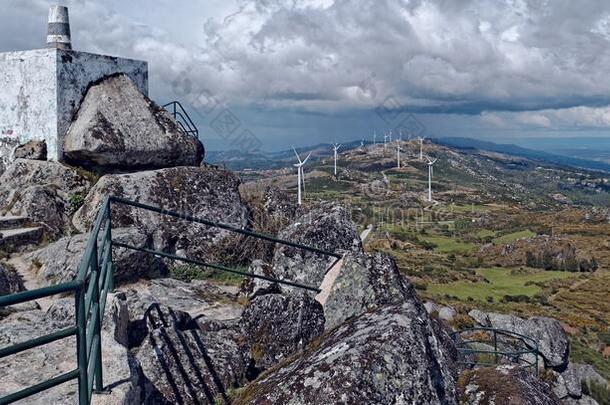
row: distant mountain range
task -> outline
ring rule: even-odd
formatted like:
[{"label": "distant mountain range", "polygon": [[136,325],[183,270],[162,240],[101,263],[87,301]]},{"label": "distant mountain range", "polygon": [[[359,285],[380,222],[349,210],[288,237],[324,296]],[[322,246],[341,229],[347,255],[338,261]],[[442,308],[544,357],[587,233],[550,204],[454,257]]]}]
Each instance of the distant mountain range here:
[{"label": "distant mountain range", "polygon": [[542,151],[524,148],[513,144],[501,144],[469,138],[453,137],[445,138],[432,139],[433,142],[446,146],[461,149],[475,149],[484,150],[512,155],[553,164],[595,170],[610,172],[610,164],[602,162],[549,153]]},{"label": "distant mountain range", "polygon": [[[610,164],[602,162],[554,154],[522,147],[512,144],[501,144],[469,138],[451,137],[430,139],[434,143],[452,148],[461,149],[483,150],[521,157],[549,164],[610,172]],[[246,152],[238,150],[230,150],[226,151],[208,151],[205,158],[208,163],[224,166],[233,170],[239,170],[250,169],[254,170],[269,169],[275,169],[285,167],[294,161],[294,152],[290,150],[271,152],[260,151],[256,152]],[[312,154],[310,159],[314,161],[324,157],[331,157],[331,144],[324,143],[308,147],[296,148],[303,159],[308,153]],[[341,151],[353,149],[360,146],[360,140],[342,143]]]}]

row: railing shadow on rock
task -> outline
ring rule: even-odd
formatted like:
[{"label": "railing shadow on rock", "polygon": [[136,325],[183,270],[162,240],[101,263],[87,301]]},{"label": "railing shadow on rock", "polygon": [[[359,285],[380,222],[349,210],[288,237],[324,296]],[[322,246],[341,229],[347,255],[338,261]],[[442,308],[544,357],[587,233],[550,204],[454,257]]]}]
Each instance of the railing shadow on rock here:
[{"label": "railing shadow on rock", "polygon": [[513,365],[531,369],[537,376],[539,367],[538,354],[538,341],[528,336],[511,331],[486,327],[473,327],[454,332],[452,336],[458,351],[458,363],[467,368],[484,366]]},{"label": "railing shadow on rock", "polygon": [[83,255],[78,267],[77,275],[73,281],[0,297],[0,308],[6,307],[57,295],[74,294],[75,302],[75,325],[40,337],[6,347],[0,348],[0,359],[55,342],[76,335],[76,350],[77,368],[37,384],[0,397],[0,405],[12,403],[34,395],[73,380],[78,380],[79,405],[90,405],[92,393],[103,393],[109,390],[103,383],[101,341],[101,328],[108,293],[114,289],[113,247],[129,249],[200,266],[315,292],[321,292],[318,287],[248,272],[152,249],[133,246],[112,241],[112,205],[124,205],[153,212],[189,222],[197,223],[323,255],[334,259],[326,269],[327,272],[341,259],[341,255],[323,250],[210,220],[183,214],[161,208],[116,197],[107,196],[98,211]]}]

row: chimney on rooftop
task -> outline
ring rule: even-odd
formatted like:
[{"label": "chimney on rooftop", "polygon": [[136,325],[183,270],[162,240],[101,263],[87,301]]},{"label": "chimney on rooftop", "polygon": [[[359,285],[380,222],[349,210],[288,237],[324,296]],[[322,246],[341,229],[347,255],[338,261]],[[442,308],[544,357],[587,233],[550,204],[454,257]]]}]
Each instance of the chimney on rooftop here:
[{"label": "chimney on rooftop", "polygon": [[54,48],[68,50],[72,50],[71,41],[70,28],[68,11],[67,7],[55,5],[57,6],[50,6],[48,22],[47,43],[47,48]]}]

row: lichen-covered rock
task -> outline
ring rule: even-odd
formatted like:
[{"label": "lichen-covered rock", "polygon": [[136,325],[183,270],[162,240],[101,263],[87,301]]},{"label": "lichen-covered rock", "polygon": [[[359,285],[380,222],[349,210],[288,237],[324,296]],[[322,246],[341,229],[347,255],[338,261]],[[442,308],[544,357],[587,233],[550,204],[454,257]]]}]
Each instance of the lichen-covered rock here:
[{"label": "lichen-covered rock", "polygon": [[398,271],[395,261],[388,255],[378,253],[373,255],[361,253],[350,253],[345,256],[341,269],[330,290],[328,297],[323,304],[327,330],[339,325],[349,318],[359,315],[365,312],[374,310],[384,305],[393,304],[398,304],[410,298],[413,293]]},{"label": "lichen-covered rock", "polygon": [[[206,167],[177,167],[165,169],[127,174],[103,176],[91,190],[85,199],[83,206],[77,211],[73,219],[74,226],[79,230],[85,232],[91,224],[105,196],[112,195],[177,212],[224,223],[241,228],[247,225],[247,209],[241,201],[238,189],[240,180],[229,171]],[[228,231],[178,219],[119,204],[112,204],[113,226],[135,226],[143,233],[153,237],[153,246],[157,249],[172,253],[178,252],[189,257],[214,262],[215,257],[222,254],[221,245],[235,236]]]},{"label": "lichen-covered rock", "polygon": [[583,395],[583,387],[591,384],[592,383],[608,387],[608,382],[599,374],[595,370],[591,365],[578,364],[574,363],[570,363],[564,371],[560,373],[555,373],[555,381],[553,385],[553,392],[561,399],[580,399]]},{"label": "lichen-covered rock", "polygon": [[246,338],[255,367],[259,369],[267,369],[300,350],[324,332],[324,314],[321,305],[307,294],[292,294],[288,295],[276,294],[267,294],[255,297],[247,306],[242,316],[242,324]]},{"label": "lichen-covered rock", "polygon": [[[279,233],[279,238],[317,248],[325,251],[338,253],[345,251],[362,252],[362,245],[356,227],[345,208],[338,204],[330,202],[324,202],[315,206],[301,215],[297,213],[298,221],[290,225]],[[272,264],[274,275],[279,279],[302,283],[306,285],[317,287],[322,283],[326,271],[335,258],[284,245],[277,245]]]},{"label": "lichen-covered rock", "polygon": [[71,228],[70,219],[74,208],[72,202],[75,196],[85,195],[91,184],[89,180],[81,175],[75,170],[59,163],[33,160],[16,159],[0,177],[0,215],[10,215],[27,217],[32,221],[43,225],[48,233],[53,237],[69,233]]},{"label": "lichen-covered rock", "polygon": [[245,349],[240,343],[244,340],[239,331],[231,328],[220,328],[216,330],[202,331],[187,313],[178,313],[170,308],[163,308],[153,305],[146,314],[146,318],[155,318],[146,320],[148,332],[140,346],[133,349],[142,369],[145,378],[148,383],[143,386],[145,390],[142,403],[167,404],[212,404],[228,402],[227,391],[245,383],[248,362]]},{"label": "lichen-covered rock", "polygon": [[468,313],[479,325],[489,327],[511,331],[530,337],[538,342],[538,352],[543,357],[546,367],[562,370],[567,366],[569,359],[570,342],[565,332],[560,323],[556,319],[544,317],[532,317],[526,320],[512,315],[493,313],[486,313],[478,310],[474,310]]},{"label": "lichen-covered rock", "polygon": [[454,373],[447,365],[446,358],[449,354],[445,353],[421,304],[416,299],[399,305],[385,306],[373,312],[363,314],[345,323],[326,334],[324,338],[311,344],[300,355],[292,357],[239,392],[233,404],[344,404],[348,403],[369,404],[457,404]]},{"label": "lichen-covered rock", "polygon": [[13,157],[15,159],[45,160],[47,160],[47,148],[46,141],[31,140],[25,144],[20,146],[15,149]]},{"label": "lichen-covered rock", "polygon": [[[69,237],[65,237],[45,247],[24,256],[24,260],[33,266],[38,267],[36,273],[42,284],[49,285],[71,280],[75,277],[79,263],[83,255],[89,238],[89,234],[81,234]],[[158,277],[166,274],[167,270],[163,262],[157,257],[142,252],[120,248],[114,248],[114,254],[113,259],[115,284],[120,284],[129,281],[133,281],[142,278]],[[114,241],[128,244],[137,247],[148,247],[151,243],[150,238],[134,229],[118,228],[112,231]]]},{"label": "lichen-covered rock", "polygon": [[204,150],[200,141],[182,131],[170,114],[143,95],[126,75],[116,75],[108,78],[90,87],[86,94],[78,112],[65,137],[63,149],[65,160],[79,166],[104,170],[126,170],[159,168],[179,166],[198,166],[203,158]]},{"label": "lichen-covered rock", "polygon": [[458,384],[460,404],[469,405],[502,404],[545,405],[560,405],[559,401],[550,389],[549,385],[535,377],[530,371],[519,367],[505,365],[494,368],[480,368],[464,371],[460,376]]},{"label": "lichen-covered rock", "polygon": [[26,290],[21,277],[13,268],[7,265],[0,262],[0,296],[5,295],[17,293]]}]

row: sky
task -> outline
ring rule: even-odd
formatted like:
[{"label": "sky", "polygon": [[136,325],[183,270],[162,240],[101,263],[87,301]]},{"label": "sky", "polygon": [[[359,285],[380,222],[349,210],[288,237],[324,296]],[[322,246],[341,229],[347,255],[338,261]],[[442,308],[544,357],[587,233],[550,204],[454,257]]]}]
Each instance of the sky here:
[{"label": "sky", "polygon": [[149,61],[150,96],[159,103],[181,100],[199,127],[207,149],[276,150],[325,142],[370,139],[376,131],[378,140],[390,129],[407,136],[443,137],[452,136],[474,137],[504,144],[534,138],[610,137],[610,3],[606,0],[285,0],[121,0],[90,1],[0,0],[0,52],[44,47],[48,6],[54,4],[69,5],[74,49]]}]

